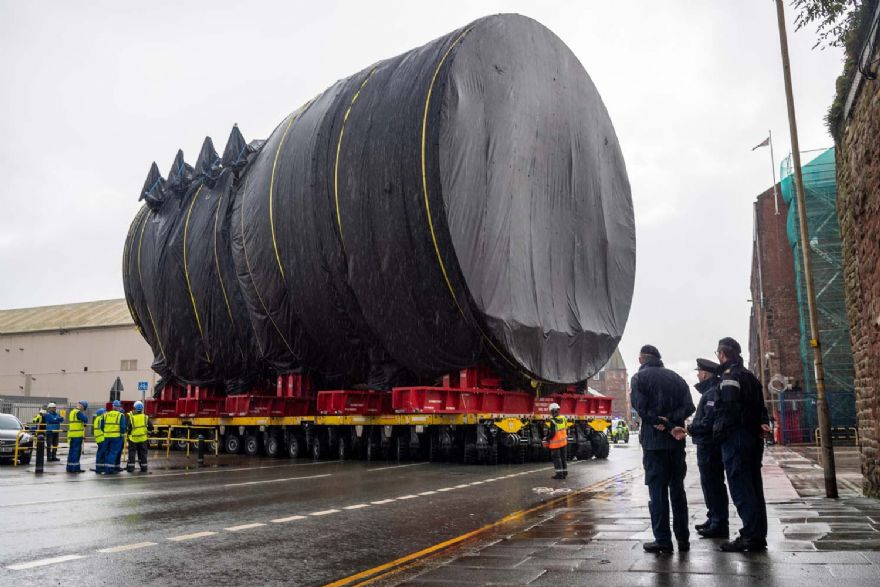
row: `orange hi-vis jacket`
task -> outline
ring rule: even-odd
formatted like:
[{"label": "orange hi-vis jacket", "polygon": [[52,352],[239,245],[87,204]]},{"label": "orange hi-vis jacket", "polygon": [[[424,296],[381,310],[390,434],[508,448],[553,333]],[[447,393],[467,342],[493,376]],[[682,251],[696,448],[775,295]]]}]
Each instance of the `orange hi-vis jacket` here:
[{"label": "orange hi-vis jacket", "polygon": [[548,440],[548,448],[553,449],[559,449],[567,446],[567,422],[565,417],[560,415],[561,416],[556,416],[551,419],[555,426],[555,432],[552,437]]}]

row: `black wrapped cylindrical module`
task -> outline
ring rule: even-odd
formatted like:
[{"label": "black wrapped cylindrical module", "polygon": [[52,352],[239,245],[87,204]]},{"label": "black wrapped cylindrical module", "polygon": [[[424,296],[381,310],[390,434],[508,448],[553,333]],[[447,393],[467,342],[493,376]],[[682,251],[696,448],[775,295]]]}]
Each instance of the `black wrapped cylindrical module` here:
[{"label": "black wrapped cylindrical module", "polygon": [[[333,85],[286,118],[263,144],[253,145],[235,165],[226,153],[205,170],[205,148],[190,179],[179,173],[165,183],[154,168],[141,196],[148,201],[130,230],[124,255],[126,292],[135,320],[156,353],[156,370],[187,382],[227,383],[267,367],[276,372],[306,370],[345,384],[367,382],[380,389],[414,377],[429,377],[487,361],[509,375],[546,382],[575,383],[590,377],[607,361],[622,335],[631,304],[635,267],[635,239],[632,203],[624,162],[610,118],[593,83],[573,53],[551,31],[523,15],[488,16],[412,51],[374,65]],[[140,258],[140,275],[133,274],[135,248]],[[213,239],[217,229],[228,238]]]}]

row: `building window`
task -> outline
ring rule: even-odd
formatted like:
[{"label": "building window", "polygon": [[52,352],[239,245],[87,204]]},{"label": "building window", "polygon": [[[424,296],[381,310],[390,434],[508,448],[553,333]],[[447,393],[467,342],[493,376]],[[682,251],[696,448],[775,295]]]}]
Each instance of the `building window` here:
[{"label": "building window", "polygon": [[120,370],[125,371],[137,371],[137,359],[130,359],[128,360],[121,360]]}]

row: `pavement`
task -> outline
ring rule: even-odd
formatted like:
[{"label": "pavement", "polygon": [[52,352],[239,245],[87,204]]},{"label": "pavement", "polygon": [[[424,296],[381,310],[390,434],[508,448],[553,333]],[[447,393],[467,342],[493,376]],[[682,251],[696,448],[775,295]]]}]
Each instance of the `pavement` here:
[{"label": "pavement", "polygon": [[[823,477],[810,449],[769,448],[765,456],[763,474],[768,502],[768,553],[722,553],[717,549],[722,540],[702,539],[692,532],[690,552],[661,555],[644,554],[641,544],[652,540],[643,473],[637,468],[561,497],[517,523],[516,528],[499,529],[444,556],[438,554],[418,564],[393,568],[378,578],[377,584],[428,587],[459,585],[553,586],[598,585],[605,587],[643,585],[826,585],[840,579],[848,585],[880,585],[880,501],[860,496],[857,485],[842,482],[839,500],[824,499]],[[692,525],[704,521],[705,517],[694,452],[689,448],[687,489]],[[843,480],[853,479],[851,449],[837,449],[839,474]],[[741,527],[731,503],[732,535]]]},{"label": "pavement", "polygon": [[[113,477],[65,474],[65,462],[47,464],[45,474],[36,477],[32,467],[0,466],[0,585],[39,585],[68,584],[72,577],[93,584],[133,581],[140,585],[324,585],[488,526],[518,510],[543,505],[549,497],[537,491],[553,473],[551,463],[487,466],[409,462],[320,461],[238,457],[229,455],[207,458],[208,467],[195,468],[195,459],[173,453],[168,461],[151,453],[151,475],[121,473]],[[638,447],[617,447],[608,460],[573,463],[570,484],[587,487],[638,466]],[[93,447],[89,447],[83,467],[93,467]]]},{"label": "pavement", "polygon": [[[196,468],[194,458],[172,453],[171,459],[152,457],[152,475],[124,474],[113,477],[65,474],[63,462],[48,464],[45,475],[35,476],[32,467],[0,468],[0,585],[69,583],[71,576],[98,583],[128,578],[142,585],[402,585],[426,587],[444,585],[704,585],[820,585],[840,577],[850,585],[880,585],[880,502],[859,496],[857,486],[843,483],[838,501],[817,497],[823,478],[808,449],[769,448],[764,471],[770,530],[767,554],[727,554],[716,551],[720,541],[692,539],[692,552],[658,556],[643,553],[641,543],[651,540],[640,449],[635,436],[630,445],[614,445],[608,461],[572,462],[567,481],[552,481],[549,462],[490,467],[453,464],[253,459],[228,455],[208,458],[207,467]],[[687,485],[693,523],[701,522],[704,514],[693,452],[690,447]],[[853,474],[846,456],[842,453],[839,463],[841,477]],[[83,462],[90,467],[94,457],[89,453]]]}]

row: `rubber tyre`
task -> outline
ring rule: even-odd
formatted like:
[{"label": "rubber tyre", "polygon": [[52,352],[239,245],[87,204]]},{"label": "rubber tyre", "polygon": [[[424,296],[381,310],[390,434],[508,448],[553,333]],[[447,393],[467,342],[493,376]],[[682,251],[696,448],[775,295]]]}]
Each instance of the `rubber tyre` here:
[{"label": "rubber tyre", "polygon": [[255,434],[247,434],[244,440],[244,451],[245,455],[252,457],[259,455],[260,450],[260,446],[259,437]]},{"label": "rubber tyre", "polygon": [[607,436],[602,433],[597,433],[592,435],[591,440],[592,449],[594,456],[598,459],[608,459],[610,452],[610,445]]},{"label": "rubber tyre", "polygon": [[324,456],[325,452],[324,447],[319,439],[316,437],[312,439],[310,449],[311,455],[313,460],[321,460]]},{"label": "rubber tyre", "polygon": [[428,441],[428,458],[429,462],[441,462],[442,458],[442,452],[440,449],[440,441],[438,436],[434,434],[430,434]]},{"label": "rubber tyre", "polygon": [[475,443],[465,443],[463,451],[463,459],[462,461],[464,465],[476,464],[477,460],[478,454],[477,448]]},{"label": "rubber tyre", "polygon": [[588,438],[588,440],[582,444],[577,445],[577,456],[579,461],[585,461],[589,460],[593,458],[593,447],[591,442]]},{"label": "rubber tyre", "polygon": [[281,439],[276,435],[269,435],[265,443],[265,451],[268,456],[274,458],[280,458],[284,456],[283,443]]},{"label": "rubber tyre", "polygon": [[343,461],[349,460],[352,456],[352,452],[350,442],[347,438],[340,437],[337,443],[337,456],[338,460]]},{"label": "rubber tyre", "polygon": [[287,453],[288,457],[295,459],[302,455],[303,449],[302,442],[300,438],[294,435],[290,435],[288,440],[287,447]]},{"label": "rubber tyre", "polygon": [[31,461],[32,457],[32,453],[28,453],[27,455],[23,455],[19,457],[18,461],[19,465],[29,465]]},{"label": "rubber tyre", "polygon": [[224,437],[223,444],[223,448],[225,453],[232,454],[237,454],[241,452],[243,444],[240,437],[235,434],[228,434]]},{"label": "rubber tyre", "polygon": [[392,457],[398,462],[406,461],[409,457],[409,451],[408,440],[400,435],[394,438],[392,449],[393,452]]},{"label": "rubber tyre", "polygon": [[367,462],[371,462],[377,460],[380,452],[379,447],[376,442],[373,438],[368,438],[365,447],[365,458]]},{"label": "rubber tyre", "polygon": [[486,457],[485,464],[489,465],[494,466],[499,464],[499,448],[497,444],[493,443],[489,445],[489,446],[486,452]]}]

